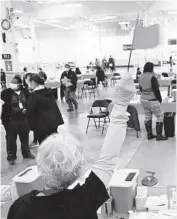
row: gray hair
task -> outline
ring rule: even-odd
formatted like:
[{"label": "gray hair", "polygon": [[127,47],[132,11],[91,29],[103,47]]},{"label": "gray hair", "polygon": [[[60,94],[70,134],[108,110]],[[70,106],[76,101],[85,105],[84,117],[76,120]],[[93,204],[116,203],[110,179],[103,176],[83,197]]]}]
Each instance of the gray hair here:
[{"label": "gray hair", "polygon": [[42,143],[39,148],[37,156],[37,164],[39,172],[44,180],[45,186],[48,188],[61,190],[65,189],[73,183],[80,177],[84,170],[85,165],[84,158],[82,154],[80,144],[72,135],[68,134],[60,133],[62,134],[54,134],[50,136],[44,141]]}]

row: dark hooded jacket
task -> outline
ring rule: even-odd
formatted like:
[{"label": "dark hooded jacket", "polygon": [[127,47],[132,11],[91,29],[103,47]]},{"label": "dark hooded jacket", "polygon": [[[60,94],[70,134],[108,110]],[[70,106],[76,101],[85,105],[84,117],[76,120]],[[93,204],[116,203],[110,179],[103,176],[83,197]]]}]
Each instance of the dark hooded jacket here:
[{"label": "dark hooded jacket", "polygon": [[[2,123],[4,126],[8,126],[9,121],[11,120],[12,114],[12,108],[11,104],[12,96],[14,91],[11,89],[10,88],[3,90],[1,93],[1,98],[4,102],[3,107],[2,105],[2,110],[1,117]],[[26,100],[29,98],[29,94],[28,90],[24,88],[21,85],[21,93],[22,91],[24,95]],[[26,109],[26,104],[27,100],[25,103],[25,107]]]},{"label": "dark hooded jacket", "polygon": [[32,92],[28,100],[27,105],[27,115],[29,123],[30,130],[38,132],[49,131],[56,128],[60,125],[64,124],[64,122],[61,114],[57,104],[53,96],[52,90],[50,89],[45,88],[43,89]]}]

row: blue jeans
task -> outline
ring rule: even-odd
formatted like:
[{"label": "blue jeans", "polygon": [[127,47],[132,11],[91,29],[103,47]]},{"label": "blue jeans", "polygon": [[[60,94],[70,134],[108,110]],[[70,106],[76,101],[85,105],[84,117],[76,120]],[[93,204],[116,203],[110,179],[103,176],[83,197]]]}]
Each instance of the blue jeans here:
[{"label": "blue jeans", "polygon": [[73,103],[76,108],[78,104],[76,100],[75,90],[73,91],[70,90],[70,87],[67,87],[65,91],[65,98],[66,102],[68,105],[69,109],[73,109]]}]

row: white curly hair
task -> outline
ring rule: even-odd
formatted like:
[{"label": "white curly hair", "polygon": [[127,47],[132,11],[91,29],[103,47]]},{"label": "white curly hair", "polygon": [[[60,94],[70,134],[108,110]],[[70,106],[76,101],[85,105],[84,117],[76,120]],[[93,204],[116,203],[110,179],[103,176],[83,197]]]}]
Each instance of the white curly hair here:
[{"label": "white curly hair", "polygon": [[67,188],[71,185],[81,176],[85,169],[85,163],[84,159],[79,142],[71,135],[67,133],[61,133],[59,134],[54,134],[50,136],[44,141],[43,141],[38,150],[37,159],[37,163],[38,169],[44,181],[46,188],[62,190]]}]

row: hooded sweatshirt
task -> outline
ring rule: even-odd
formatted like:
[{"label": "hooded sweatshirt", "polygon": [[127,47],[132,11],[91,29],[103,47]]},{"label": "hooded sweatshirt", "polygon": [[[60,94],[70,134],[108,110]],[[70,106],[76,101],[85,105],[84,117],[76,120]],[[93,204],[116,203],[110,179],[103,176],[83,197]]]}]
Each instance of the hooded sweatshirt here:
[{"label": "hooded sweatshirt", "polygon": [[51,130],[56,128],[60,125],[64,124],[64,122],[61,114],[57,104],[53,96],[52,90],[50,89],[44,88],[42,89],[36,90],[32,92],[28,100],[27,107],[27,115],[29,123],[30,129],[33,131],[40,132],[51,131]]}]

